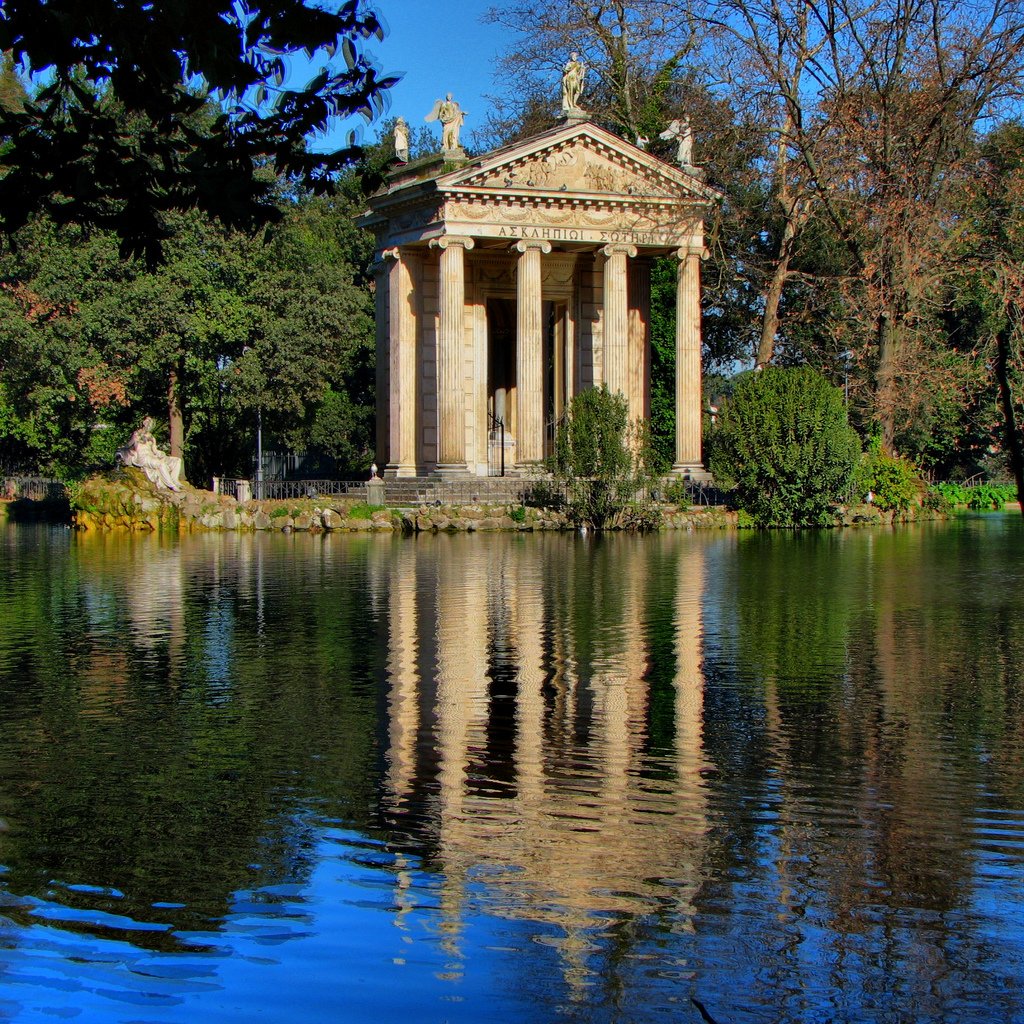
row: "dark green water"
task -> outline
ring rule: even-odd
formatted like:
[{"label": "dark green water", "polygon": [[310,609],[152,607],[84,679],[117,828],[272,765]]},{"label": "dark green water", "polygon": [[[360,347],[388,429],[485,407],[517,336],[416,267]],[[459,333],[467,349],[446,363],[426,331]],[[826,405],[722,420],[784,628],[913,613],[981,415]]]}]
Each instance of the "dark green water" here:
[{"label": "dark green water", "polygon": [[18,1021],[631,1022],[700,1020],[693,997],[721,1024],[756,1021],[1024,1021],[1024,531],[1019,517],[995,516],[894,531],[588,538],[557,536],[210,536],[175,539],[83,536],[38,526],[0,529],[0,1018]]}]

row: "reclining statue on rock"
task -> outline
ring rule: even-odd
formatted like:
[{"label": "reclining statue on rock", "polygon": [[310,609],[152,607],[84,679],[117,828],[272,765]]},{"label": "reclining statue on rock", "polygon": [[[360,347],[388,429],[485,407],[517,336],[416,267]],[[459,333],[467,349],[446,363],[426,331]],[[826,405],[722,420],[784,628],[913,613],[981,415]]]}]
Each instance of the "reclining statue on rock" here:
[{"label": "reclining statue on rock", "polygon": [[182,459],[165,454],[158,449],[152,432],[153,420],[147,416],[140,427],[134,431],[127,445],[117,450],[117,457],[123,465],[141,469],[148,479],[159,487],[174,491],[181,490],[180,478],[182,467]]}]

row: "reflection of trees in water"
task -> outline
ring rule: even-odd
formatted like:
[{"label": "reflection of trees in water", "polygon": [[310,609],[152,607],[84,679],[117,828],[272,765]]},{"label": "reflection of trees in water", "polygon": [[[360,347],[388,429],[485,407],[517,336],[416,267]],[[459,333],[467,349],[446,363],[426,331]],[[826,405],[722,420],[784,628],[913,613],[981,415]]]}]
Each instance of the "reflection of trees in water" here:
[{"label": "reflection of trees in water", "polygon": [[[579,998],[599,978],[609,1006],[622,988],[651,986],[648,967],[711,970],[748,981],[743,1004],[776,1007],[778,1020],[798,1020],[803,1007],[859,998],[890,1006],[889,984],[933,1010],[966,975],[965,958],[991,955],[969,916],[968,895],[978,870],[977,794],[984,791],[995,808],[1020,808],[1024,782],[1024,623],[1017,584],[999,595],[981,584],[1020,555],[994,553],[966,529],[791,536],[525,537],[322,537],[82,538],[66,560],[42,549],[22,558],[0,602],[8,632],[0,640],[0,809],[13,827],[0,841],[12,891],[39,894],[51,879],[122,887],[127,898],[111,909],[192,927],[224,915],[235,890],[308,875],[318,814],[387,833],[400,857],[393,870],[396,907],[412,912],[412,875],[421,857],[440,874],[442,923],[453,975],[468,952],[465,923],[481,910],[518,921],[557,950],[567,980]],[[186,911],[153,911],[155,900],[186,902]]]},{"label": "reflection of trees in water", "polygon": [[[187,927],[205,926],[225,913],[234,890],[304,875],[309,867],[308,796],[318,793],[362,821],[372,797],[378,648],[374,622],[352,597],[353,576],[338,571],[325,548],[320,566],[296,558],[287,545],[260,538],[197,537],[171,541],[102,534],[79,539],[62,572],[49,575],[44,551],[31,589],[43,592],[50,619],[43,651],[15,677],[0,680],[3,693],[30,691],[33,701],[18,708],[18,728],[0,732],[0,763],[5,767],[13,830],[1,838],[0,860],[12,867],[4,882],[20,894],[43,894],[50,880],[119,888],[126,897],[114,902],[56,890],[56,899]],[[159,945],[171,941],[165,933],[137,933],[131,940]],[[152,902],[185,903],[185,910],[153,910]]]},{"label": "reflection of trees in water", "polygon": [[[709,758],[729,768],[720,793],[758,793],[764,819],[772,821],[769,842],[756,819],[736,813],[735,855],[747,864],[769,863],[778,887],[781,961],[798,977],[807,952],[806,916],[826,927],[824,957],[833,965],[834,990],[841,993],[856,978],[864,1007],[901,990],[927,1013],[938,1011],[964,981],[965,935],[970,932],[970,895],[978,862],[977,795],[997,781],[983,748],[1002,749],[1008,737],[1004,724],[1021,717],[1001,711],[1017,701],[1008,685],[1007,665],[1024,663],[1024,627],[1018,609],[995,620],[1013,622],[1014,638],[992,629],[988,612],[975,620],[961,591],[974,556],[958,548],[964,536],[955,529],[798,537],[760,536],[742,540],[712,617],[731,623],[732,633],[707,663],[706,741]],[[985,941],[973,935],[967,944],[976,954]],[[1020,761],[1010,775],[1021,786]],[[863,962],[866,948],[876,961]]]}]

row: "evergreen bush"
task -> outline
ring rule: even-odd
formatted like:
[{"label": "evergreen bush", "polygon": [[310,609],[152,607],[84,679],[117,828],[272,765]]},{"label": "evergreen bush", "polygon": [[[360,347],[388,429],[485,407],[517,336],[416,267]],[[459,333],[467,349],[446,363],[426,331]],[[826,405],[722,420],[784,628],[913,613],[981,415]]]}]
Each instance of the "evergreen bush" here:
[{"label": "evergreen bush", "polygon": [[654,520],[641,511],[645,503],[637,498],[652,479],[652,461],[649,434],[641,422],[629,423],[627,402],[620,393],[613,394],[603,387],[583,390],[573,398],[557,431],[553,471],[555,478],[565,489],[567,513],[573,524],[601,529],[618,526],[637,529],[649,528]]},{"label": "evergreen bush", "polygon": [[810,367],[790,368],[771,367],[738,378],[732,397],[723,409],[711,448],[709,465],[717,479],[735,480],[737,504],[759,526],[789,526],[824,525],[832,521],[832,508],[844,496],[861,450],[858,436],[849,424],[841,392]]}]

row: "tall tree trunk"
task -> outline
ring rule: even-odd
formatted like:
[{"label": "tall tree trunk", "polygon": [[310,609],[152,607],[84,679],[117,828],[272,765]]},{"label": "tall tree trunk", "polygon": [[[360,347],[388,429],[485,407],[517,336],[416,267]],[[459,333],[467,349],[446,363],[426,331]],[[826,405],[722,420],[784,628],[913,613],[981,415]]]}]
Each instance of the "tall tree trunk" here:
[{"label": "tall tree trunk", "polygon": [[1000,403],[1004,416],[1005,438],[1012,472],[1014,476],[1018,500],[1024,516],[1024,445],[1017,422],[1012,390],[1009,374],[1010,350],[1013,327],[1012,321],[996,334],[996,352],[995,369],[999,390]]},{"label": "tall tree trunk", "polygon": [[879,317],[878,329],[879,363],[876,378],[876,397],[877,416],[882,432],[882,441],[883,451],[888,455],[893,455],[895,430],[894,389],[896,357],[899,344],[899,328],[892,313],[884,310]]},{"label": "tall tree trunk", "polygon": [[770,363],[774,354],[775,339],[778,332],[779,310],[784,287],[789,275],[789,267],[795,245],[797,235],[806,217],[805,209],[801,203],[793,201],[787,204],[787,216],[772,277],[765,296],[765,306],[756,363],[757,367],[763,367]]},{"label": "tall tree trunk", "polygon": [[183,458],[184,432],[183,413],[180,392],[180,367],[174,367],[169,374],[167,399],[168,397],[168,412],[170,443],[170,455],[179,458]]}]

